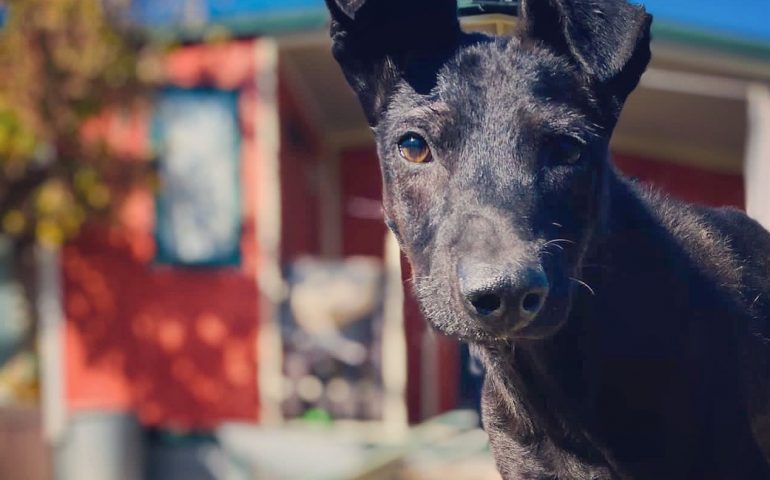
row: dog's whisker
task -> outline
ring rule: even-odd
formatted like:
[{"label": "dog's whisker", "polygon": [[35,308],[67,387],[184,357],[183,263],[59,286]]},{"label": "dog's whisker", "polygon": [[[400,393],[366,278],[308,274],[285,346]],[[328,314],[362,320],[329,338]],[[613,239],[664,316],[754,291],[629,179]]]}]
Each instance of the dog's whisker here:
[{"label": "dog's whisker", "polygon": [[592,287],[586,283],[581,280],[571,277],[570,276],[570,280],[571,280],[586,288],[591,294],[592,296],[596,296],[596,293]]},{"label": "dog's whisker", "polygon": [[577,243],[571,240],[562,238],[557,238],[559,239],[553,239],[546,242],[546,245],[557,243],[565,243],[575,245],[573,244]]},{"label": "dog's whisker", "polygon": [[561,251],[566,250],[562,244],[573,245],[576,243],[572,240],[566,239],[559,239],[554,239],[546,242],[541,248],[544,251],[548,249],[549,247],[553,246],[557,248]]}]

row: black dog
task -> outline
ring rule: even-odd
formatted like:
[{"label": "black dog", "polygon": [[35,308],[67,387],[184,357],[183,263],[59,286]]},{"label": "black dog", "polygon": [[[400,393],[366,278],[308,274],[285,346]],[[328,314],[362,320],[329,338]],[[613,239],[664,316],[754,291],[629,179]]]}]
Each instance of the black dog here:
[{"label": "black dog", "polygon": [[499,469],[506,479],[770,479],[760,434],[768,413],[770,278],[770,234],[737,210],[703,208],[682,204],[640,188],[616,172],[608,157],[608,142],[627,96],[636,86],[650,58],[650,15],[622,0],[523,0],[519,33],[511,39],[465,34],[459,29],[455,0],[326,0],[332,14],[333,51],[375,131],[384,182],[384,211],[414,269],[415,288],[425,315],[437,329],[473,344],[486,364],[483,417]]}]

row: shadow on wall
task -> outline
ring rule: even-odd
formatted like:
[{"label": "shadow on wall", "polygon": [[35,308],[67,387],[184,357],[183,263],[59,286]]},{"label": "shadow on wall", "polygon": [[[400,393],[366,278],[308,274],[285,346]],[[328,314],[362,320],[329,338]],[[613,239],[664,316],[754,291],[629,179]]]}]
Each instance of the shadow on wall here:
[{"label": "shadow on wall", "polygon": [[153,267],[133,249],[127,237],[115,232],[91,231],[66,248],[62,259],[65,282],[66,339],[68,388],[66,394],[68,406],[75,410],[106,409],[134,409],[144,424],[206,429],[225,419],[256,420],[258,405],[256,378],[257,291],[254,279],[238,269],[200,270]]}]

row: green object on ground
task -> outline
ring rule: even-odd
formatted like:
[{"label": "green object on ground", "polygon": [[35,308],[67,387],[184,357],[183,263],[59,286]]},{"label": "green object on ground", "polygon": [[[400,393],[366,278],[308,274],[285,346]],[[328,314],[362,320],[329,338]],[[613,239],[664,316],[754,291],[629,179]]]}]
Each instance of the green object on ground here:
[{"label": "green object on ground", "polygon": [[318,408],[314,408],[306,411],[302,416],[303,420],[309,423],[318,424],[324,424],[322,425],[332,424],[333,420],[330,414],[325,410]]}]

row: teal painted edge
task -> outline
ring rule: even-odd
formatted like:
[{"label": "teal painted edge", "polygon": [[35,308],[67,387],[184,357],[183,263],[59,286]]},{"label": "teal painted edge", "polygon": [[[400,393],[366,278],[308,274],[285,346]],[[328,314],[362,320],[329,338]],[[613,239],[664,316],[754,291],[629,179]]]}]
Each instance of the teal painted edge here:
[{"label": "teal painted edge", "polygon": [[681,44],[697,46],[730,54],[752,58],[770,63],[770,43],[765,43],[761,41],[748,39],[728,34],[710,32],[705,30],[657,20],[653,24],[652,31],[653,39],[673,42]]}]

